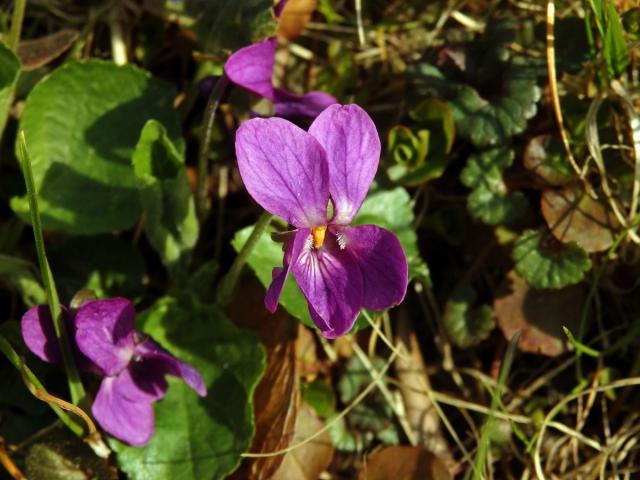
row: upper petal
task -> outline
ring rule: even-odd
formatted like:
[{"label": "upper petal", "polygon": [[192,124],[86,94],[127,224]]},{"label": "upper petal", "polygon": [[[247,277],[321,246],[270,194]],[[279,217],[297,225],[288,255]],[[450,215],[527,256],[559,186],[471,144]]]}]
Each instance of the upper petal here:
[{"label": "upper petal", "polygon": [[318,91],[313,91],[303,95],[297,95],[282,89],[275,89],[275,112],[277,116],[290,119],[307,118],[315,118],[329,106],[337,103],[336,99],[332,96],[326,93]]},{"label": "upper petal", "polygon": [[[62,363],[62,356],[48,305],[38,305],[28,310],[23,316],[21,320],[21,332],[26,345],[35,355],[45,361],[53,363]],[[84,370],[88,370],[95,369],[90,360],[81,353],[74,341],[71,341],[71,350],[77,366]],[[65,307],[61,307],[63,318],[64,318],[68,336],[73,340],[75,328],[70,313]]]},{"label": "upper petal", "polygon": [[107,375],[112,376],[123,370],[128,364],[132,357],[135,345],[134,338],[135,309],[133,303],[124,298],[115,298],[111,299],[90,301],[82,305],[77,311],[75,318],[76,331],[75,340],[80,350]]},{"label": "upper petal", "polygon": [[61,352],[58,343],[48,305],[39,305],[31,308],[24,314],[21,320],[21,330],[24,341],[28,348],[38,357],[47,362],[58,363],[62,361]]},{"label": "upper petal", "polygon": [[257,118],[244,122],[236,133],[236,153],[241,176],[250,195],[265,209],[297,227],[313,227],[326,223],[326,213],[329,197],[328,166],[323,148],[311,135],[286,120],[278,118],[261,119]]},{"label": "upper petal", "polygon": [[183,379],[184,382],[201,396],[207,396],[206,387],[204,381],[198,371],[190,365],[179,360],[165,350],[158,343],[149,338],[136,346],[135,351],[136,358],[141,357],[136,362],[132,363],[131,368],[133,368],[135,373],[134,378],[146,377],[151,382],[157,383],[154,376],[162,376],[169,374]]},{"label": "upper petal", "polygon": [[362,226],[349,227],[342,230],[344,244],[346,249],[352,254],[361,270],[363,279],[363,306],[368,309],[379,310],[401,303],[406,293],[408,278],[408,269],[406,257],[400,242],[395,234],[383,228],[373,225],[366,225]]},{"label": "upper petal", "polygon": [[248,90],[266,98],[272,101],[274,100],[274,94],[272,82],[272,75],[275,58],[275,53],[277,40],[273,37],[240,49],[231,55],[227,60],[224,66],[225,73],[232,82]]},{"label": "upper petal", "polygon": [[272,281],[265,296],[265,306],[272,314],[276,311],[279,299],[289,274],[292,257],[297,259],[310,233],[310,229],[302,229],[294,233],[290,233],[285,240],[284,249],[283,268],[276,267],[272,271]]},{"label": "upper petal", "polygon": [[347,225],[354,218],[364,199],[377,170],[380,156],[380,140],[374,123],[367,113],[357,105],[351,104],[346,106],[334,105],[327,108],[318,116],[309,129],[309,133],[315,137],[325,149],[329,167],[330,183],[330,192],[334,205],[334,216],[332,223]]},{"label": "upper petal", "polygon": [[142,446],[149,442],[154,430],[154,414],[152,401],[142,397],[129,398],[125,395],[131,392],[130,377],[123,375],[113,377],[105,377],[102,382],[92,406],[93,415],[103,429],[113,436],[134,446]]},{"label": "upper petal", "polygon": [[316,325],[326,338],[334,338],[345,334],[351,329],[358,315],[362,302],[363,288],[362,277],[359,267],[348,251],[339,248],[335,234],[328,231],[325,236],[324,244],[317,250],[308,239],[298,258],[292,261],[291,268],[298,284],[309,303],[309,310]]}]

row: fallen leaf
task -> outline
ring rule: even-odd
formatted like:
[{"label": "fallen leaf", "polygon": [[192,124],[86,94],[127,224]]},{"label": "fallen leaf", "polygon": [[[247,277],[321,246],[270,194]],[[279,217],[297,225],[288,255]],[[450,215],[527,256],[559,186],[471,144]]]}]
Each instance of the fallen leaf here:
[{"label": "fallen leaf", "polygon": [[[247,278],[243,284],[242,295],[238,294],[229,307],[229,316],[240,326],[253,329],[258,333],[267,350],[267,363],[264,375],[257,387],[254,396],[255,433],[250,452],[271,452],[285,448],[289,445],[296,421],[300,396],[296,363],[296,340],[298,323],[281,308],[273,316],[265,308],[263,302],[264,290],[256,280]],[[281,454],[271,457],[246,459],[238,470],[232,475],[231,479],[269,479],[280,466],[284,458]]]},{"label": "fallen leaf", "polygon": [[26,71],[37,69],[49,63],[70,48],[79,36],[79,32],[75,30],[66,29],[49,35],[35,39],[21,41],[16,52],[21,61],[22,69]]},{"label": "fallen leaf", "polygon": [[564,325],[572,331],[577,331],[586,295],[584,289],[578,285],[570,286],[559,290],[533,289],[515,271],[511,271],[497,290],[494,302],[494,308],[497,324],[508,341],[519,331],[522,332],[518,346],[522,351],[550,356],[558,356],[566,351],[566,337],[562,329]]},{"label": "fallen leaf", "polygon": [[432,453],[419,447],[405,446],[391,446],[383,449],[371,456],[365,464],[359,475],[359,480],[446,480],[454,478],[442,460]]},{"label": "fallen leaf", "polygon": [[288,0],[280,16],[280,20],[277,31],[278,35],[282,36],[290,40],[297,38],[302,32],[309,21],[317,5],[317,0]]},{"label": "fallen leaf", "polygon": [[307,327],[303,324],[299,322],[298,333],[298,337],[296,341],[296,354],[297,368],[299,376],[309,383],[313,382],[317,377],[319,372],[324,369],[317,356],[316,341],[314,333]]},{"label": "fallen leaf", "polygon": [[549,189],[542,193],[541,208],[544,218],[553,234],[560,242],[567,243],[574,242],[587,252],[598,252],[608,249],[613,243],[615,239],[615,231],[619,225],[608,205],[592,198],[577,187],[570,187],[559,190]]},{"label": "fallen leaf", "polygon": [[[285,454],[284,460],[271,480],[317,480],[321,474],[327,469],[333,459],[334,449],[329,432],[324,432],[313,440]],[[301,442],[317,432],[324,427],[324,423],[317,417],[312,408],[305,404],[301,404],[295,426],[295,431],[291,444]]]}]

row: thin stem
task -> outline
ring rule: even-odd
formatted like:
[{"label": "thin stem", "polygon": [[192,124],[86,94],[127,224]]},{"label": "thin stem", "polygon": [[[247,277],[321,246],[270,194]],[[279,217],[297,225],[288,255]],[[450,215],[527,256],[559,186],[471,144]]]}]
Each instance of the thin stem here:
[{"label": "thin stem", "polygon": [[20,39],[26,5],[26,0],[15,0],[12,16],[11,26],[8,40],[7,44],[10,49],[15,52],[17,49]]},{"label": "thin stem", "polygon": [[227,274],[222,280],[220,288],[218,292],[218,300],[222,305],[226,305],[230,300],[242,270],[257,243],[272,219],[272,215],[268,212],[264,212],[259,219],[249,237],[238,254]]},{"label": "thin stem", "polygon": [[228,78],[223,74],[218,80],[209,98],[205,111],[203,119],[204,135],[200,146],[198,160],[198,171],[195,203],[198,218],[201,224],[208,213],[209,207],[207,204],[207,183],[208,173],[209,153],[216,113],[222,97],[228,84]]},{"label": "thin stem", "polygon": [[[22,361],[10,344],[4,337],[0,336],[0,350],[14,367],[19,370],[27,386],[32,385],[38,391],[46,393],[44,386],[35,375]],[[47,402],[52,409],[64,424],[76,435],[82,436],[83,432],[83,427],[72,419],[55,403],[51,402]],[[34,392],[29,388],[32,393]]]},{"label": "thin stem", "polygon": [[54,328],[61,348],[64,365],[72,401],[76,405],[85,398],[85,392],[72,355],[68,335],[64,323],[59,299],[52,273],[46,255],[37,199],[37,195],[27,149],[24,131],[20,131],[18,156],[22,169],[26,186],[30,209],[30,213],[39,265]]}]

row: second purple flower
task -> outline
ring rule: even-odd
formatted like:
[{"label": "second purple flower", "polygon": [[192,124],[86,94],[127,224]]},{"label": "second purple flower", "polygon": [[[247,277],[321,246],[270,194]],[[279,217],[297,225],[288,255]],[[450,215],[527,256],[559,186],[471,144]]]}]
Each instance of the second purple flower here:
[{"label": "second purple flower", "polygon": [[[283,267],[273,269],[273,280],[264,301],[270,311],[275,311],[288,274],[292,272],[307,301],[311,318],[325,337],[334,338],[345,334],[351,330],[361,308],[381,310],[400,303],[406,292],[408,277],[407,261],[399,240],[394,233],[374,225],[350,226],[365,198],[378,167],[380,152],[380,140],[374,123],[365,111],[355,104],[330,106],[317,117],[308,132],[281,118],[253,119],[243,123],[237,132],[236,151],[240,172],[248,192],[263,208],[294,226],[296,230],[285,237]],[[329,216],[329,201],[333,205],[333,214]]]}]

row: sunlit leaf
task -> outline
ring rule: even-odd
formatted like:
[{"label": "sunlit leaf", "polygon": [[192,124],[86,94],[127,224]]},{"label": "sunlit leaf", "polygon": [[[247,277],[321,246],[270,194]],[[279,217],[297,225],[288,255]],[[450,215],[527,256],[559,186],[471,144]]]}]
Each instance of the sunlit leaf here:
[{"label": "sunlit leaf", "polygon": [[626,70],[630,60],[628,47],[624,35],[624,30],[620,18],[617,13],[616,8],[613,2],[607,1],[605,5],[607,21],[603,40],[604,44],[604,56],[607,64],[607,68],[611,76],[619,76]]},{"label": "sunlit leaf", "polygon": [[415,132],[406,127],[396,126],[389,131],[387,147],[390,158],[396,164],[389,167],[387,172],[391,180],[404,185],[418,185],[422,183],[439,177],[443,174],[449,158],[449,153],[453,143],[455,131],[451,110],[444,103],[434,99],[426,99],[409,113],[418,128]]},{"label": "sunlit leaf", "polygon": [[515,192],[509,193],[502,177],[503,170],[511,166],[514,156],[513,151],[501,148],[495,148],[473,154],[469,158],[465,167],[461,173],[461,180],[464,185],[472,189],[467,201],[469,211],[473,217],[491,225],[512,222],[524,213],[529,203],[521,192]]},{"label": "sunlit leaf", "polygon": [[240,464],[240,454],[248,449],[254,432],[252,399],[255,387],[264,369],[264,351],[256,334],[233,325],[217,307],[199,304],[194,297],[179,297],[164,297],[140,315],[139,321],[144,332],[150,335],[174,355],[195,367],[204,378],[208,394],[205,398],[201,398],[180,380],[168,376],[169,387],[166,396],[155,404],[155,432],[149,444],[142,448],[131,447],[117,441],[111,440],[112,447],[117,451],[117,462],[131,480],[167,478],[198,480],[205,478],[222,479]]},{"label": "sunlit leaf", "polygon": [[445,307],[443,318],[443,324],[449,338],[459,347],[464,348],[476,345],[487,338],[495,325],[492,309],[487,305],[476,306],[477,295],[474,289],[468,285],[464,285],[454,290],[450,296]]},{"label": "sunlit leaf", "polygon": [[[181,130],[177,113],[172,107],[173,92],[169,86],[151,77],[148,73],[130,65],[122,66],[99,60],[84,60],[65,65],[46,77],[32,90],[25,104],[20,126],[24,130],[31,158],[35,184],[38,192],[43,228],[77,234],[110,233],[115,230],[131,227],[139,217],[141,210],[136,180],[131,164],[131,158],[141,130],[147,120],[156,119],[166,127],[171,140],[182,149]],[[28,219],[28,204],[25,198],[12,198],[11,207],[24,219]]]},{"label": "sunlit leaf", "polygon": [[579,326],[586,295],[585,290],[580,286],[570,286],[558,290],[540,289],[531,288],[526,281],[515,272],[511,271],[497,290],[494,302],[494,308],[497,324],[508,341],[518,332],[522,332],[517,346],[523,351],[551,356],[559,355],[567,350],[567,341],[562,329],[563,325],[574,330]]},{"label": "sunlit leaf", "polygon": [[557,289],[580,282],[591,267],[591,262],[586,252],[574,243],[562,244],[552,237],[535,231],[526,231],[515,242],[512,255],[515,262],[515,268],[518,274],[526,280],[528,284],[535,288],[550,289]]},{"label": "sunlit leaf", "polygon": [[149,120],[144,127],[132,157],[133,169],[138,181],[138,186],[145,219],[144,228],[151,244],[169,267],[173,267],[192,250],[198,237],[199,227],[195,212],[195,206],[188,181],[183,157],[171,142],[163,125],[154,120]]}]

